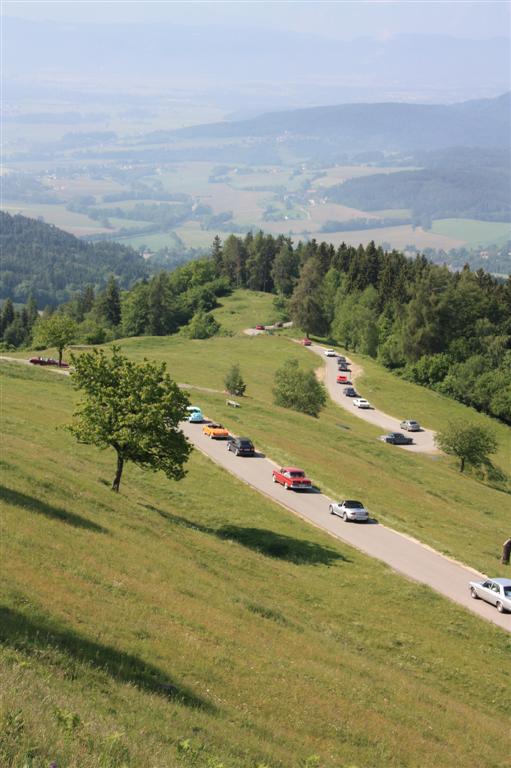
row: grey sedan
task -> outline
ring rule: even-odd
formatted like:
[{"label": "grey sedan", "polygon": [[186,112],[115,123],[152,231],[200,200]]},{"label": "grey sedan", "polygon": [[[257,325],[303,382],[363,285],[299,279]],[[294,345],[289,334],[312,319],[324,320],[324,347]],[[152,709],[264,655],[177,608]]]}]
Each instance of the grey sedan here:
[{"label": "grey sedan", "polygon": [[505,578],[496,578],[492,579],[488,579],[483,582],[470,582],[470,592],[473,599],[482,599],[495,606],[500,613],[511,612],[511,579]]},{"label": "grey sedan", "polygon": [[407,420],[401,421],[400,425],[401,429],[408,431],[415,432],[423,431],[420,425],[416,420],[407,419]]}]

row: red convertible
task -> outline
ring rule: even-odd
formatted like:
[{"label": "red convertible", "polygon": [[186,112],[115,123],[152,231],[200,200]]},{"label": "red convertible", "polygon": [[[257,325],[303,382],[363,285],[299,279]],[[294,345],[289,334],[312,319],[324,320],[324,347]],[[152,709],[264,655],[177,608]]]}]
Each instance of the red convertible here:
[{"label": "red convertible", "polygon": [[272,479],[274,483],[278,483],[284,486],[286,490],[295,489],[309,489],[313,486],[311,480],[307,478],[303,470],[293,467],[284,467],[277,470],[273,470],[272,475]]}]

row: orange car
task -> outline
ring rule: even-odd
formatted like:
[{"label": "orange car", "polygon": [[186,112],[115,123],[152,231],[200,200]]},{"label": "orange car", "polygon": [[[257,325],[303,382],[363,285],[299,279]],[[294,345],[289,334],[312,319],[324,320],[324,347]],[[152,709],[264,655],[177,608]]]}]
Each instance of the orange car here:
[{"label": "orange car", "polygon": [[204,425],[202,431],[204,435],[209,437],[213,439],[223,439],[228,438],[229,434],[228,430],[224,428],[221,424],[212,422]]}]

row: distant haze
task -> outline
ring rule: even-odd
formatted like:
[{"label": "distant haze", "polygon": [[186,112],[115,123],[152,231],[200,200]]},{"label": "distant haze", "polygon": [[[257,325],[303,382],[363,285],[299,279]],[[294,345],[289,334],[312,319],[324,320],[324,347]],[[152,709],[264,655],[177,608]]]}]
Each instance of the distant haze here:
[{"label": "distant haze", "polygon": [[459,38],[486,39],[509,34],[510,18],[510,5],[506,2],[484,2],[451,0],[402,2],[325,2],[321,0],[312,0],[296,2],[272,2],[267,0],[230,2],[150,2],[78,2],[71,0],[64,2],[20,2],[16,0],[3,0],[6,15],[39,21],[48,20],[69,23],[93,22],[97,24],[142,23],[230,28],[261,28],[319,35],[340,40],[348,40],[358,37],[370,37],[385,39],[398,34],[442,34]]},{"label": "distant haze", "polygon": [[[477,34],[473,23],[460,24],[458,34],[452,34],[452,17],[464,18],[459,6],[474,6],[472,15],[465,9],[467,23],[481,4],[443,3],[446,24],[439,24],[439,9],[426,12],[421,3],[413,12],[402,4],[357,5],[354,18],[348,12],[352,4],[317,4],[318,20],[333,13],[336,21],[327,37],[326,25],[310,24],[310,31],[300,31],[306,25],[294,23],[297,29],[278,27],[292,6],[303,20],[310,11],[309,3],[273,4],[263,2],[258,10],[250,3],[244,19],[240,17],[240,4],[232,4],[228,23],[217,24],[225,14],[225,4],[191,4],[187,17],[197,15],[199,6],[204,12],[199,25],[184,26],[185,13],[182,4],[162,4],[161,8],[149,3],[144,18],[151,22],[157,10],[166,18],[162,23],[125,23],[140,4],[115,4],[117,17],[122,6],[122,22],[112,23],[112,4],[94,4],[95,23],[82,20],[93,15],[79,3],[60,3],[59,20],[42,21],[40,17],[55,13],[54,3],[40,3],[36,6],[6,2],[7,13],[30,11],[34,19],[5,17],[3,25],[3,73],[8,101],[30,86],[33,95],[49,86],[76,92],[80,90],[139,92],[173,92],[205,101],[228,112],[240,110],[243,115],[273,109],[359,101],[413,101],[427,103],[446,103],[501,94],[509,88],[510,42],[506,26],[493,23],[497,18],[506,19],[507,4],[485,4],[487,18]],[[366,29],[354,21],[367,17],[368,7],[374,15]],[[375,27],[374,19],[386,14],[387,23]],[[277,8],[277,22],[270,25],[271,13]],[[366,36],[346,38],[348,30]],[[212,8],[219,12],[216,25],[212,21]],[[335,31],[343,31],[343,39],[332,39]],[[71,22],[70,13],[74,7],[78,21]],[[501,35],[493,38],[480,33],[484,31]],[[258,22],[258,26],[241,26],[244,22]],[[466,37],[468,31],[474,31],[474,38]]]}]

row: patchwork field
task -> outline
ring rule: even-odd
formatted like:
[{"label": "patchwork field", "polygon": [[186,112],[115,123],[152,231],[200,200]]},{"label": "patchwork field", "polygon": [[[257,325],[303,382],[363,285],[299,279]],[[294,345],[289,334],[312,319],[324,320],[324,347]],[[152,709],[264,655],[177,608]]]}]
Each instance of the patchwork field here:
[{"label": "patchwork field", "polygon": [[470,219],[441,219],[433,222],[432,229],[433,233],[448,237],[459,238],[467,245],[473,247],[484,246],[492,243],[504,245],[507,241],[511,239],[511,224],[498,222],[489,222]]}]

